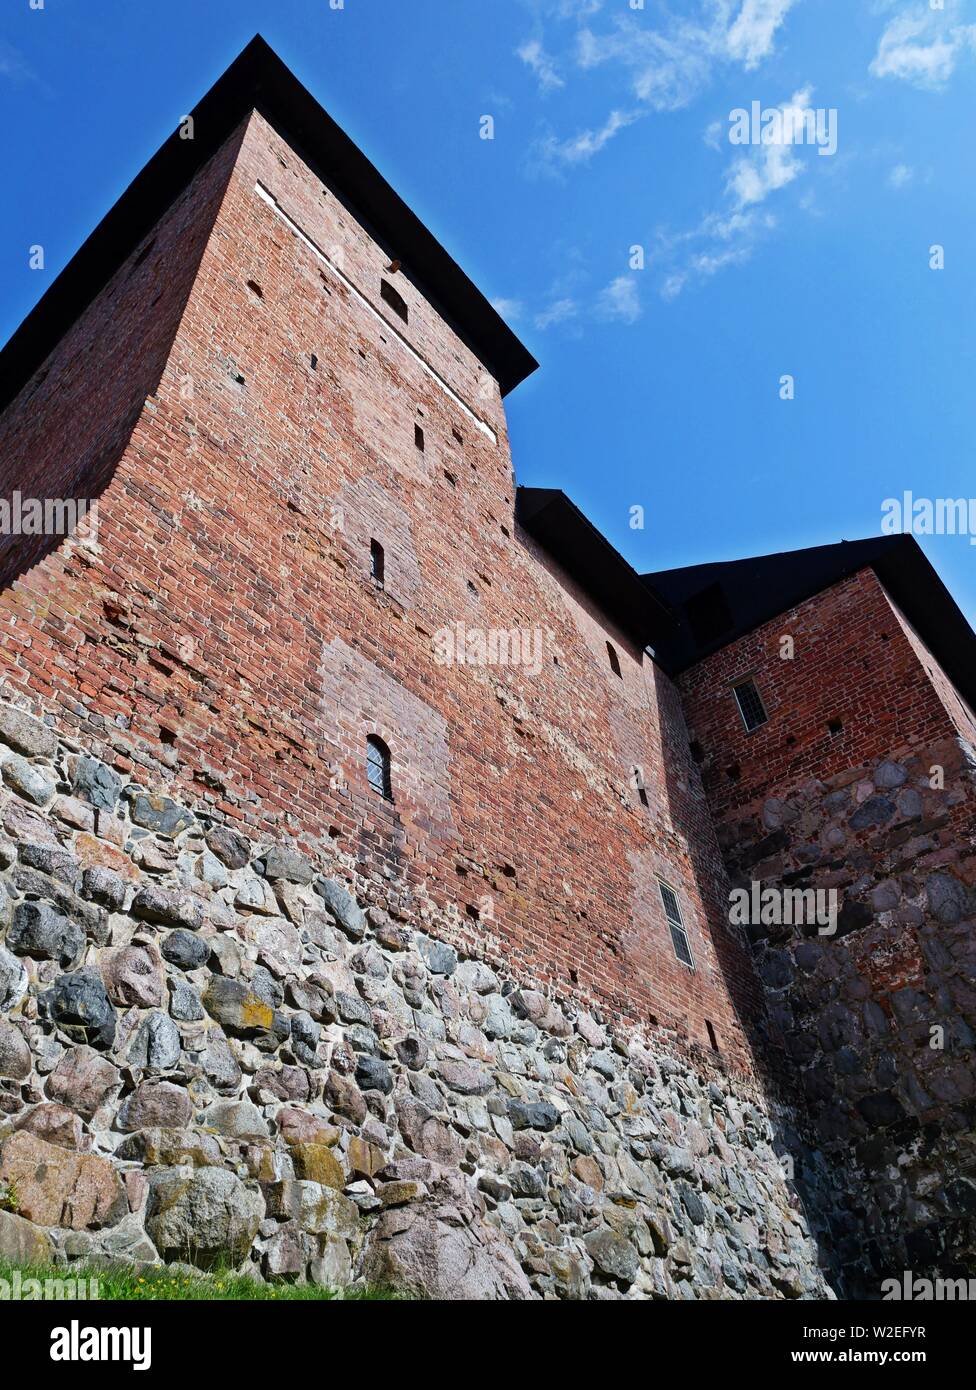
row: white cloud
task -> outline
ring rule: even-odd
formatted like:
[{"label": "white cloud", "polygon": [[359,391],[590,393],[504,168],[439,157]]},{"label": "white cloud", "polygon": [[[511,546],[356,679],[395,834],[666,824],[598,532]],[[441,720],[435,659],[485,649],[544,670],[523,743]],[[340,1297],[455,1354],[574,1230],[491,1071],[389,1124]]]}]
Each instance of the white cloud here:
[{"label": "white cloud", "polygon": [[789,101],[781,104],[779,108],[784,118],[768,132],[771,143],[749,148],[749,152],[736,160],[728,176],[726,188],[739,208],[763,202],[771,193],[784,187],[795,179],[801,171],[802,165],[793,152],[793,146],[802,140],[804,127],[803,114],[809,107],[813,88],[807,87],[796,92]]},{"label": "white cloud", "polygon": [[760,207],[769,197],[794,181],[805,167],[796,150],[805,141],[803,113],[809,110],[814,89],[807,85],[778,106],[783,118],[765,131],[766,144],[742,147],[727,171],[725,183],[726,206],[704,216],[694,228],[679,234],[660,237],[654,258],[669,263],[660,292],[666,300],[675,299],[687,286],[710,278],[729,267],[748,261],[763,237],[776,228],[776,217]]},{"label": "white cloud", "polygon": [[[550,132],[533,146],[528,168],[554,173],[586,165],[629,125],[655,112],[673,112],[687,106],[709,86],[717,71],[733,66],[751,72],[773,53],[788,17],[800,0],[681,0],[680,5],[656,4],[654,16],[629,12],[623,0],[600,8],[594,0],[530,0],[534,13],[576,19],[574,58],[577,68],[585,74],[602,67],[619,71],[634,99],[613,109],[604,124],[563,138]],[[711,278],[725,268],[745,261],[777,222],[761,205],[803,172],[801,121],[784,121],[778,142],[738,149],[724,171],[724,196],[718,209],[705,214],[689,231],[659,236],[650,256],[664,272],[664,296],[675,297],[689,284]],[[624,274],[610,281],[585,308],[585,315],[632,323],[641,311],[638,279]],[[535,325],[542,330],[584,314],[578,286],[552,287],[550,305],[535,314]],[[542,41],[519,52],[541,78],[547,71],[563,82],[571,60],[547,33],[548,47],[558,55],[550,59]],[[726,121],[714,119],[702,134],[707,145],[720,152],[729,141]],[[780,108],[785,114],[807,107],[811,93],[799,91]]]},{"label": "white cloud", "polygon": [[524,306],[521,301],[509,298],[498,297],[491,300],[492,306],[499,315],[509,323],[517,322],[523,316]]},{"label": "white cloud", "polygon": [[675,110],[687,104],[708,81],[715,41],[706,29],[687,21],[674,25],[666,32],[644,29],[631,18],[618,18],[613,31],[598,35],[588,28],[580,31],[577,40],[577,62],[584,71],[611,62],[618,62],[632,71],[631,87],[634,95],[653,110],[664,111]]},{"label": "white cloud", "polygon": [[555,61],[544,49],[540,40],[533,39],[525,42],[516,51],[517,55],[535,74],[539,82],[540,90],[545,93],[562,88],[565,84],[557,69]]},{"label": "white cloud", "polygon": [[940,88],[953,75],[959,55],[976,46],[976,26],[955,24],[959,11],[957,0],[948,0],[948,8],[942,12],[919,6],[904,11],[891,20],[881,36],[878,51],[869,69],[872,75],[882,78],[888,77],[903,80],[923,88]]},{"label": "white cloud", "polygon": [[670,14],[660,29],[651,29],[633,15],[616,15],[614,26],[601,34],[586,26],[577,35],[577,64],[585,70],[614,61],[631,70],[631,84],[634,95],[656,112],[682,108],[707,86],[715,64],[732,61],[752,70],[773,51],[775,33],[798,0],[736,0],[708,0],[696,13],[677,18]]},{"label": "white cloud", "polygon": [[694,254],[683,268],[670,274],[663,283],[660,291],[663,298],[669,301],[675,299],[689,283],[710,278],[728,266],[742,264],[750,258],[754,249],[751,244],[744,244],[721,251],[705,251]]},{"label": "white cloud", "polygon": [[776,228],[776,218],[751,208],[726,214],[714,212],[706,215],[696,227],[679,235],[659,238],[659,253],[674,263],[659,291],[666,300],[673,300],[690,284],[710,278],[729,266],[741,264],[749,259],[763,234]]},{"label": "white cloud", "polygon": [[[613,109],[602,126],[562,138],[550,133],[535,142],[526,163],[528,171],[552,173],[589,162],[624,128],[650,112],[675,111],[685,106],[707,86],[717,64],[736,62],[751,70],[772,51],[775,33],[798,0],[699,0],[692,13],[677,17],[668,12],[658,28],[648,27],[645,17],[627,11],[620,3],[600,33],[586,21],[575,32],[575,63],[583,72],[605,65],[617,65],[629,74],[629,85],[638,107]],[[569,59],[554,58],[539,36],[523,43],[516,53],[536,74],[543,94],[565,86],[564,70]],[[537,0],[535,14],[582,20],[601,9],[598,0]],[[704,136],[717,148],[721,137],[721,124],[715,121]]]},{"label": "white cloud", "polygon": [[599,130],[586,129],[562,141],[551,134],[537,142],[533,149],[529,162],[530,168],[550,172],[588,162],[598,152],[620,131],[639,119],[643,113],[639,111],[625,112],[614,109]]},{"label": "white cloud", "polygon": [[796,0],[743,0],[742,9],[726,35],[726,45],[729,56],[743,63],[748,71],[754,68],[772,51],[775,34]]},{"label": "white cloud", "polygon": [[755,155],[739,158],[735,163],[727,179],[726,188],[740,208],[762,202],[773,192],[782,188],[795,179],[801,170],[801,165],[786,145],[771,145],[759,148]]},{"label": "white cloud", "polygon": [[909,166],[900,162],[892,168],[888,177],[888,183],[890,187],[897,190],[906,187],[914,179],[914,170]]},{"label": "white cloud", "polygon": [[571,298],[562,298],[554,301],[547,309],[536,314],[534,322],[537,329],[544,331],[550,327],[564,322],[576,316],[578,312],[578,304]]},{"label": "white cloud", "polygon": [[603,319],[620,320],[629,324],[634,323],[641,316],[641,306],[634,273],[622,275],[613,280],[601,291],[597,304],[597,315]]}]

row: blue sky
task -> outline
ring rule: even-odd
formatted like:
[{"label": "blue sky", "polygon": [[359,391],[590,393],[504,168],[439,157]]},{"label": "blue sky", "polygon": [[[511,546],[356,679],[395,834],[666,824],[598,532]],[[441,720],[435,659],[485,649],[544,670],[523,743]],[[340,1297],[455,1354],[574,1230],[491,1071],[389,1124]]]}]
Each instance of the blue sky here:
[{"label": "blue sky", "polygon": [[[391,0],[193,0],[168,0],[164,8],[125,0],[5,0],[0,40],[0,99],[7,193],[0,207],[0,339],[5,340],[140,167],[252,35],[260,30],[499,307],[541,362],[540,371],[507,400],[519,482],[563,488],[641,571],[878,534],[886,497],[969,497],[974,488],[974,111],[976,0],[717,0]],[[780,135],[774,145],[732,145],[730,112],[759,108],[836,111],[836,153]],[[964,535],[919,538],[970,621],[976,617],[976,549]],[[46,270],[28,269],[28,247],[45,246]],[[930,268],[931,246],[944,246],[944,270]],[[631,507],[645,508],[644,530],[630,529]],[[783,376],[794,377],[794,399],[781,399]],[[494,140],[481,139],[482,117],[493,117]],[[643,247],[644,269],[631,268],[633,246]]]}]

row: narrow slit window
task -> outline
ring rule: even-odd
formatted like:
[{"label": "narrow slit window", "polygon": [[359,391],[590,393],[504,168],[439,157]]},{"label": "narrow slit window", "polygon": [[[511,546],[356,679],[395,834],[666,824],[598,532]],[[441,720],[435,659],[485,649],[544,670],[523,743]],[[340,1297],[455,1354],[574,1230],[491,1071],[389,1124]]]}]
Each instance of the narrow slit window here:
[{"label": "narrow slit window", "polygon": [[383,546],[375,539],[371,539],[370,546],[370,569],[371,577],[378,588],[385,588],[385,554]]},{"label": "narrow slit window", "polygon": [[663,906],[672,941],[673,949],[678,960],[693,970],[694,964],[687,933],[683,922],[679,902],[674,890],[662,880],[658,882]]},{"label": "narrow slit window", "polygon": [[392,801],[391,758],[390,751],[384,741],[376,736],[370,735],[367,739],[367,773],[370,787],[385,799]]},{"label": "narrow slit window", "polygon": [[408,307],[404,299],[399,293],[386,279],[381,279],[381,297],[405,323],[408,322]]},{"label": "narrow slit window", "polygon": [[759,692],[754,681],[750,679],[734,685],[733,690],[746,731],[751,732],[766,722],[768,717]]},{"label": "narrow slit window", "polygon": [[637,791],[639,800],[644,807],[648,807],[649,803],[646,791],[643,769],[640,767],[634,767],[632,773],[632,783]]},{"label": "narrow slit window", "polygon": [[425,448],[425,442],[424,431],[420,425],[415,424],[414,431],[415,445],[419,451],[424,452]]},{"label": "narrow slit window", "polygon": [[611,642],[607,641],[606,646],[610,667],[612,671],[617,677],[622,678],[622,672],[618,654],[614,646]]}]

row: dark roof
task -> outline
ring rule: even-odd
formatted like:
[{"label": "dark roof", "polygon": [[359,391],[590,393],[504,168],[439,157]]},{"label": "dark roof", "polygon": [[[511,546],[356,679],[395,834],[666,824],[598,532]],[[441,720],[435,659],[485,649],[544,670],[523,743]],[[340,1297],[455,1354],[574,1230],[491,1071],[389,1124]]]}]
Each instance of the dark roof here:
[{"label": "dark roof", "polygon": [[732,561],[700,564],[641,576],[646,587],[669,604],[680,621],[672,639],[664,644],[659,656],[670,671],[675,674],[822,590],[869,565],[971,707],[976,709],[976,635],[912,535],[898,534]]},{"label": "dark roof", "polygon": [[674,621],[667,607],[643,582],[637,573],[561,490],[519,487],[516,496],[516,520],[579,584],[605,614],[642,649],[649,646],[655,651],[674,627]]},{"label": "dark roof", "polygon": [[639,576],[560,489],[517,488],[516,520],[561,566],[606,615],[641,648],[650,647],[662,668],[674,676],[768,621],[858,571],[870,566],[970,707],[976,710],[976,635],[912,535],[882,536],[739,560],[700,564]]},{"label": "dark roof", "polygon": [[403,264],[403,269],[497,379],[505,395],[537,368],[536,361],[467,276],[361,152],[259,35],[254,38],[194,109],[195,139],[182,141],[174,131],[71,260],[0,353],[0,410],[6,407],[70,327],[199,170],[252,110],[258,110],[289,142],[326,184],[350,205],[378,241]]}]

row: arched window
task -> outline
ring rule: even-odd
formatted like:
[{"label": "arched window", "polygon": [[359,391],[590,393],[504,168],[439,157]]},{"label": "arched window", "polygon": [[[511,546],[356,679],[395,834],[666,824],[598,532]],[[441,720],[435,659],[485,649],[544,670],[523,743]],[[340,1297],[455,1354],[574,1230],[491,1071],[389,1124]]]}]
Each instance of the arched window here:
[{"label": "arched window", "polygon": [[610,667],[613,673],[618,677],[622,678],[622,673],[618,655],[616,650],[612,643],[607,640],[606,645]]},{"label": "arched window", "polygon": [[371,539],[370,546],[370,559],[371,577],[378,588],[383,588],[385,584],[385,556],[384,547],[375,539]]},{"label": "arched window", "polygon": [[367,739],[367,773],[370,786],[385,799],[392,800],[391,766],[391,755],[389,749],[383,740],[371,734]]}]

